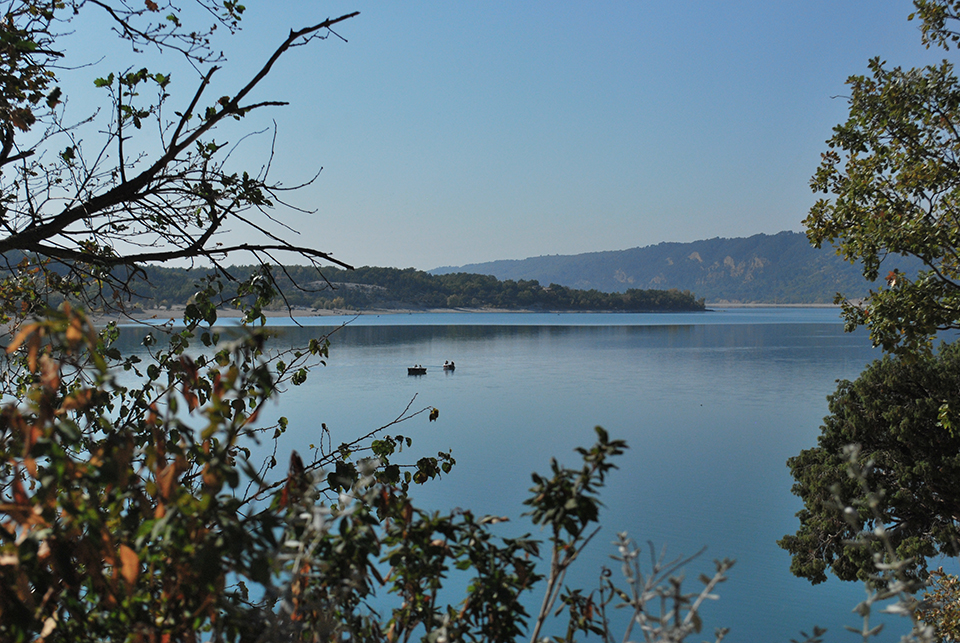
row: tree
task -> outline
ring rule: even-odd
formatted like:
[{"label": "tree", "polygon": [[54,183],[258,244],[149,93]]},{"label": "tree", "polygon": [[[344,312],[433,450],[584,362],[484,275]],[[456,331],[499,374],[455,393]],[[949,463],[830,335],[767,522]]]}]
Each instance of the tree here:
[{"label": "tree", "polygon": [[[845,259],[861,262],[868,281],[884,275],[884,283],[861,302],[846,301],[839,295],[848,329],[866,325],[874,344],[895,355],[873,364],[854,382],[843,381],[829,398],[831,415],[825,419],[817,446],[788,461],[796,482],[792,490],[804,500],[798,532],[779,541],[793,556],[792,571],[817,583],[825,579],[827,568],[844,580],[873,578],[875,557],[908,561],[907,572],[923,575],[928,557],[941,553],[957,555],[960,488],[955,483],[960,463],[960,441],[957,437],[957,346],[942,347],[933,355],[933,341],[938,331],[960,328],[960,83],[949,60],[919,69],[889,68],[884,60],[870,60],[871,76],[850,76],[849,119],[836,127],[810,186],[828,196],[817,201],[804,222],[812,244],[834,243]],[[914,18],[920,18],[923,43],[948,50],[960,37],[951,27],[960,17],[960,4],[954,0],[916,0]],[[915,275],[881,268],[898,255],[916,257],[924,265]],[[849,476],[845,452],[854,447],[868,460],[862,480]],[[871,535],[871,529],[887,529],[887,543]]]},{"label": "tree", "polygon": [[[205,31],[183,26],[179,8],[149,1],[137,10],[126,3],[83,0],[49,3],[18,0],[9,1],[2,26],[4,87],[0,102],[0,166],[2,170],[3,220],[0,254],[19,260],[25,253],[46,271],[59,266],[59,279],[119,281],[115,268],[123,265],[133,272],[145,262],[204,258],[226,275],[223,260],[239,252],[250,253],[263,265],[274,262],[272,253],[290,253],[302,259],[341,263],[311,247],[293,245],[265,228],[267,209],[282,202],[283,186],[269,179],[269,162],[257,173],[229,169],[229,148],[213,139],[214,130],[233,119],[240,119],[257,110],[286,104],[281,101],[248,102],[248,97],[285,52],[331,34],[332,27],[358,14],[349,14],[290,32],[258,69],[231,94],[209,98],[204,95],[219,68],[210,40],[217,25],[235,32],[245,7],[231,0],[198,0],[197,7],[214,16],[214,25]],[[150,49],[178,53],[202,72],[191,95],[173,104],[171,74],[134,66],[92,81],[104,94],[104,109],[70,126],[58,75],[66,70],[59,29],[65,29],[75,14],[98,11],[135,53]],[[249,229],[259,241],[221,245],[216,235],[234,225]],[[99,136],[93,144],[78,133],[91,133],[87,122],[97,123]],[[160,136],[149,134],[152,120]]]},{"label": "tree", "polygon": [[[791,571],[816,583],[826,580],[827,568],[843,580],[868,580],[876,571],[874,555],[886,556],[885,543],[872,536],[875,527],[886,524],[889,540],[902,560],[912,559],[914,573],[923,574],[928,558],[941,554],[954,556],[960,553],[960,428],[955,416],[960,404],[960,343],[942,347],[939,353],[915,358],[888,356],[873,363],[853,382],[841,380],[835,393],[828,397],[830,413],[824,420],[817,446],[787,460],[795,481],[793,492],[805,502],[799,514],[800,527],[796,534],[786,536],[778,543],[792,555]],[[847,500],[863,497],[858,481],[850,476],[843,449],[850,444],[858,445],[861,459],[872,463],[867,469],[866,478],[870,488],[882,490],[874,506],[860,504],[854,516],[841,510]]]},{"label": "tree", "polygon": [[[814,191],[830,195],[816,202],[804,222],[811,242],[818,247],[832,242],[847,260],[862,262],[864,276],[871,281],[884,276],[884,283],[861,303],[845,301],[838,295],[849,328],[866,325],[875,344],[894,351],[929,350],[935,332],[960,327],[960,148],[960,84],[950,61],[917,69],[890,68],[877,57],[869,62],[871,76],[850,76],[849,119],[836,127],[811,184]],[[957,40],[957,34],[949,28],[958,17],[959,4],[952,0],[919,0],[915,3],[922,25],[924,42],[945,47]],[[883,263],[898,255],[920,258],[924,267],[914,276],[895,269],[884,272]]]}]

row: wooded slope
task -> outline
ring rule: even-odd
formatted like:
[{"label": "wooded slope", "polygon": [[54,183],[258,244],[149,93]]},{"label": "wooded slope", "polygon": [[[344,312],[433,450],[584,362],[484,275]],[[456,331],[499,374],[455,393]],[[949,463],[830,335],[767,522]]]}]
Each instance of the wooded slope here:
[{"label": "wooded slope", "polygon": [[[273,270],[284,297],[276,297],[271,307],[281,309],[292,307],[319,309],[387,309],[484,308],[589,311],[695,311],[704,309],[704,302],[689,292],[660,289],[630,289],[613,293],[576,289],[554,284],[542,284],[534,280],[499,280],[493,276],[462,273],[435,275],[411,268],[360,267],[354,270],[324,268],[321,275],[316,269],[303,266],[287,266]],[[143,309],[184,305],[190,301],[206,271],[175,268],[146,267],[146,278],[138,278],[132,282],[130,304]],[[243,280],[253,271],[252,265],[228,268],[231,276]],[[228,301],[236,295],[227,286],[222,297]]]},{"label": "wooded slope", "polygon": [[[647,289],[652,288],[688,290],[710,302],[771,303],[831,303],[838,292],[849,298],[863,297],[870,288],[861,275],[859,266],[846,262],[835,254],[831,248],[815,249],[801,232],[783,232],[773,235],[759,234],[744,238],[717,238],[686,243],[665,243],[619,251],[533,257],[520,260],[507,260],[434,269],[431,273],[467,272],[493,275],[500,279],[535,279],[542,283],[555,283],[578,289],[595,289],[606,292],[622,292],[631,288]],[[910,274],[919,267],[918,262],[890,256],[884,264],[882,275],[896,267]]]}]

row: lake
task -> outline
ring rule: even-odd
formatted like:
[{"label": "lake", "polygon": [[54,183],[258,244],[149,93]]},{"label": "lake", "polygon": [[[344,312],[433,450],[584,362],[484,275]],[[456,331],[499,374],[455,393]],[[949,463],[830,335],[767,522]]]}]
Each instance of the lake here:
[{"label": "lake", "polygon": [[[547,472],[551,456],[573,467],[577,462],[573,447],[593,444],[595,424],[631,446],[604,491],[603,530],[568,577],[568,583],[593,588],[602,565],[609,565],[615,533],[626,530],[646,551],[648,540],[676,555],[691,554],[707,545],[708,551],[686,571],[690,590],[698,589],[698,572],[712,572],[712,558],[736,558],[729,581],[719,587],[720,599],[705,610],[705,638],[717,627],[731,627],[728,642],[788,641],[816,625],[829,628],[828,641],[857,640],[843,625],[861,626],[850,610],[865,596],[860,585],[831,581],[815,587],[789,573],[790,558],[774,541],[796,530],[800,500],[792,495],[786,459],[814,445],[837,379],[854,379],[868,362],[880,357],[863,332],[845,333],[836,309],[784,309],[721,309],[713,312],[677,314],[429,314],[304,318],[299,328],[288,320],[276,320],[284,341],[301,342],[349,321],[331,336],[331,358],[302,387],[290,387],[272,411],[291,420],[281,448],[305,452],[321,439],[320,422],[328,424],[334,445],[392,421],[415,397],[413,408],[433,406],[440,410],[439,420],[430,424],[423,415],[390,431],[415,438],[409,460],[450,448],[458,463],[450,474],[413,492],[420,504],[435,509],[472,508],[475,512],[512,516],[505,533],[516,535],[535,529],[520,517],[533,470]],[[425,377],[407,377],[406,366],[427,365]],[[456,361],[456,372],[441,371],[444,360]]]}]

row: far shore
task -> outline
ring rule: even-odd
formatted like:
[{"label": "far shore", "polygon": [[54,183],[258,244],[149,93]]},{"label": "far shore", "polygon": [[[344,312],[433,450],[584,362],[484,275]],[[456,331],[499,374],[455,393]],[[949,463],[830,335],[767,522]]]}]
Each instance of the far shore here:
[{"label": "far shore", "polygon": [[797,304],[775,303],[747,303],[725,302],[714,302],[705,304],[708,309],[713,308],[840,308],[839,304],[811,304],[803,303]]},{"label": "far shore", "polygon": [[[607,310],[585,311],[516,309],[480,308],[401,308],[356,310],[350,309],[316,309],[304,307],[294,307],[290,309],[262,311],[267,318],[298,317],[315,317],[369,315],[393,315],[427,313],[471,313],[475,314],[496,313],[545,313],[549,314],[582,312],[591,313],[614,314],[634,311],[611,311]],[[93,315],[98,323],[110,320],[148,321],[152,322],[169,320],[178,321],[182,319],[185,306],[180,305],[169,308],[135,310],[126,315]],[[713,302],[706,304],[706,312],[719,308],[840,308],[834,304],[780,304],[758,303]],[[234,319],[243,316],[237,309],[219,309],[217,318]],[[669,313],[674,311],[647,311]]]}]

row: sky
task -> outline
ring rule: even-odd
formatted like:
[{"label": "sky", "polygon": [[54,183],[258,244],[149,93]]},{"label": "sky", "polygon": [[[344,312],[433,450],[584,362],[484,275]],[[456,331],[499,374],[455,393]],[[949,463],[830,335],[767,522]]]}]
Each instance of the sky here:
[{"label": "sky", "polygon": [[[834,126],[846,119],[846,77],[867,72],[867,60],[878,55],[893,65],[915,66],[939,61],[951,53],[922,47],[918,23],[906,20],[913,7],[907,0],[826,0],[518,2],[370,2],[362,0],[248,0],[242,32],[218,42],[228,59],[217,78],[225,93],[262,64],[289,30],[354,11],[361,14],[337,26],[338,36],[288,52],[255,97],[290,102],[241,123],[249,132],[277,122],[272,176],[291,186],[323,170],[312,184],[288,196],[291,203],[313,214],[280,209],[275,214],[300,234],[292,240],[322,249],[348,264],[430,268],[496,260],[623,249],[660,243],[802,230],[801,222],[816,198],[807,185]],[[259,168],[269,151],[270,133],[242,141],[234,161]],[[194,78],[174,75],[173,100],[188,101]],[[238,141],[242,130],[227,131],[223,140]]]}]

